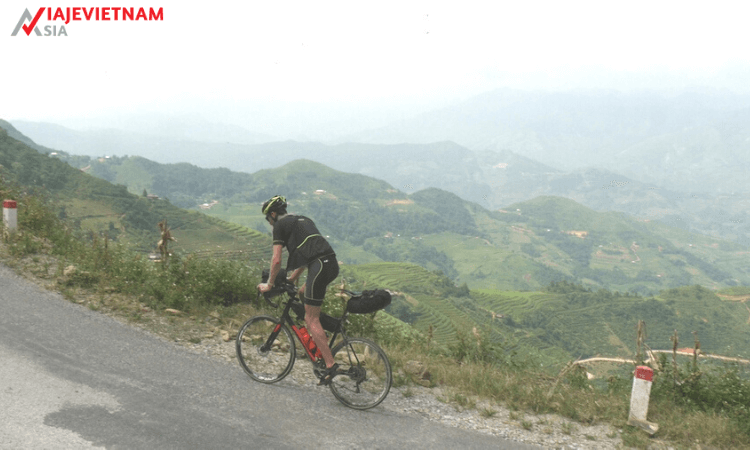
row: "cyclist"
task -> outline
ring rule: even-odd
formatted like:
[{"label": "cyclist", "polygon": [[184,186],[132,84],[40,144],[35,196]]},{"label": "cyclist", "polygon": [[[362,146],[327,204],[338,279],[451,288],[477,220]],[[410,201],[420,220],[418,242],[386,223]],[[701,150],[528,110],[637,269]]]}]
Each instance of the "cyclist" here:
[{"label": "cyclist", "polygon": [[275,278],[281,268],[282,250],[285,245],[288,251],[287,272],[293,271],[288,280],[295,284],[304,270],[308,271],[306,282],[300,291],[305,307],[305,319],[310,335],[321,352],[327,368],[321,376],[319,385],[329,384],[339,368],[334,361],[325,332],[320,323],[320,313],[327,286],[338,276],[339,268],[336,256],[331,246],[319,232],[312,220],[304,216],[288,214],[286,198],[276,195],[262,204],[262,212],[273,227],[273,253],[268,281],[257,286],[261,292],[267,292],[272,289]]}]

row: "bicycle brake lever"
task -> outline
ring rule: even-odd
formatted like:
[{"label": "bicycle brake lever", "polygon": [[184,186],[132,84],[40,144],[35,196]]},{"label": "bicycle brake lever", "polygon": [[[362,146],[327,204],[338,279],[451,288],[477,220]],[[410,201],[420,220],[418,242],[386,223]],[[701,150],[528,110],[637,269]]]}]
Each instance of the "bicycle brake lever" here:
[{"label": "bicycle brake lever", "polygon": [[271,290],[263,293],[263,297],[269,304],[275,308],[279,307],[280,303],[275,303],[271,302],[270,298],[274,296],[279,295],[285,292],[292,294],[296,293],[296,289],[292,283],[286,283],[280,286],[271,288]]},{"label": "bicycle brake lever", "polygon": [[279,307],[279,303],[274,304],[270,299],[269,296],[270,292],[267,292],[263,293],[263,295],[264,299],[272,306],[277,309]]}]

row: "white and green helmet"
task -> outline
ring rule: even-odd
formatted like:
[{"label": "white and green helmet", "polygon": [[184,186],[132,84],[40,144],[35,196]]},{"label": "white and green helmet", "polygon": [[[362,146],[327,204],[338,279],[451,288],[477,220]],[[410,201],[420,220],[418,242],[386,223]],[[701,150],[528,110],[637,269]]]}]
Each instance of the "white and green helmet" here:
[{"label": "white and green helmet", "polygon": [[286,209],[287,205],[287,202],[284,196],[277,195],[263,203],[262,208],[262,212],[265,216],[272,212],[276,212],[282,209]]}]

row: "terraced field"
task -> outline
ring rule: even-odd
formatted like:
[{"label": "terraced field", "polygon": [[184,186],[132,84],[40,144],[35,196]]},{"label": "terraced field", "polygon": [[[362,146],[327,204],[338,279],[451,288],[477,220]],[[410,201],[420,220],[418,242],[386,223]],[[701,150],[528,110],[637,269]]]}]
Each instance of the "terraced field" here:
[{"label": "terraced field", "polygon": [[210,257],[258,262],[270,259],[271,240],[269,236],[243,226],[231,223],[194,211],[185,210],[174,207],[163,201],[149,201],[141,198],[136,201],[144,204],[147,210],[154,212],[150,223],[140,224],[144,228],[139,229],[124,220],[124,215],[116,211],[110,204],[96,199],[74,198],[64,203],[65,213],[69,221],[79,224],[82,229],[97,233],[115,233],[118,240],[126,244],[135,251],[146,254],[156,252],[159,238],[158,222],[166,219],[172,235],[176,239],[168,245],[171,251],[203,257]]},{"label": "terraced field", "polygon": [[492,290],[478,289],[472,291],[472,298],[483,308],[501,318],[506,317],[512,317],[516,320],[525,318],[532,312],[541,306],[546,301],[553,299],[555,295],[536,292],[515,292],[511,291],[503,292]]},{"label": "terraced field", "polygon": [[[545,333],[534,330],[534,316],[536,312],[553,308],[559,303],[557,295],[538,292],[530,292],[483,290],[472,290],[471,299],[476,302],[479,313],[474,315],[476,322],[485,324],[495,333],[495,337],[505,341],[507,350],[519,353],[537,353],[547,360],[557,361],[569,357],[558,347],[558,343],[539,337]],[[560,321],[566,319],[554,317],[553,321]]]},{"label": "terraced field", "polygon": [[382,288],[397,292],[403,299],[408,296],[409,302],[413,308],[420,316],[413,326],[426,333],[432,325],[433,340],[443,344],[450,344],[456,342],[456,330],[463,330],[469,332],[477,325],[467,313],[458,308],[442,294],[437,286],[445,280],[439,276],[417,265],[403,263],[377,263],[354,266],[345,266],[343,273],[344,278],[355,285],[355,289],[367,289]]},{"label": "terraced field", "polygon": [[470,321],[463,313],[445,302],[440,302],[425,296],[418,296],[419,306],[415,309],[422,314],[413,326],[426,334],[431,326],[432,327],[433,339],[437,342],[444,344],[451,344],[457,342],[457,330],[470,331],[475,324]]},{"label": "terraced field", "polygon": [[[190,226],[186,226],[184,230],[195,234],[191,236],[188,246],[181,247],[185,252],[200,257],[208,257],[222,259],[242,260],[251,263],[262,263],[270,260],[271,252],[271,240],[269,236],[242,226],[230,223],[201,214],[200,219],[193,222]],[[181,229],[172,230],[178,233]]]},{"label": "terraced field", "polygon": [[413,292],[417,289],[424,289],[424,286],[429,286],[429,282],[437,277],[425,269],[417,265],[405,263],[393,263],[385,262],[347,267],[345,276],[351,278],[362,285],[364,289],[379,288],[388,289],[398,291]]}]

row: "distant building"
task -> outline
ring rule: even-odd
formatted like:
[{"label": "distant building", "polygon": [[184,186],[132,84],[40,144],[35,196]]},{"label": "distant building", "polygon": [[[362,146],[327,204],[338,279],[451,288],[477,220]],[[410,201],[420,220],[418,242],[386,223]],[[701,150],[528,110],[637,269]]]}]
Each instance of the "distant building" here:
[{"label": "distant building", "polygon": [[209,203],[205,203],[201,205],[200,204],[200,208],[206,210],[210,209],[215,205],[219,203],[218,201],[214,200],[213,200]]}]

